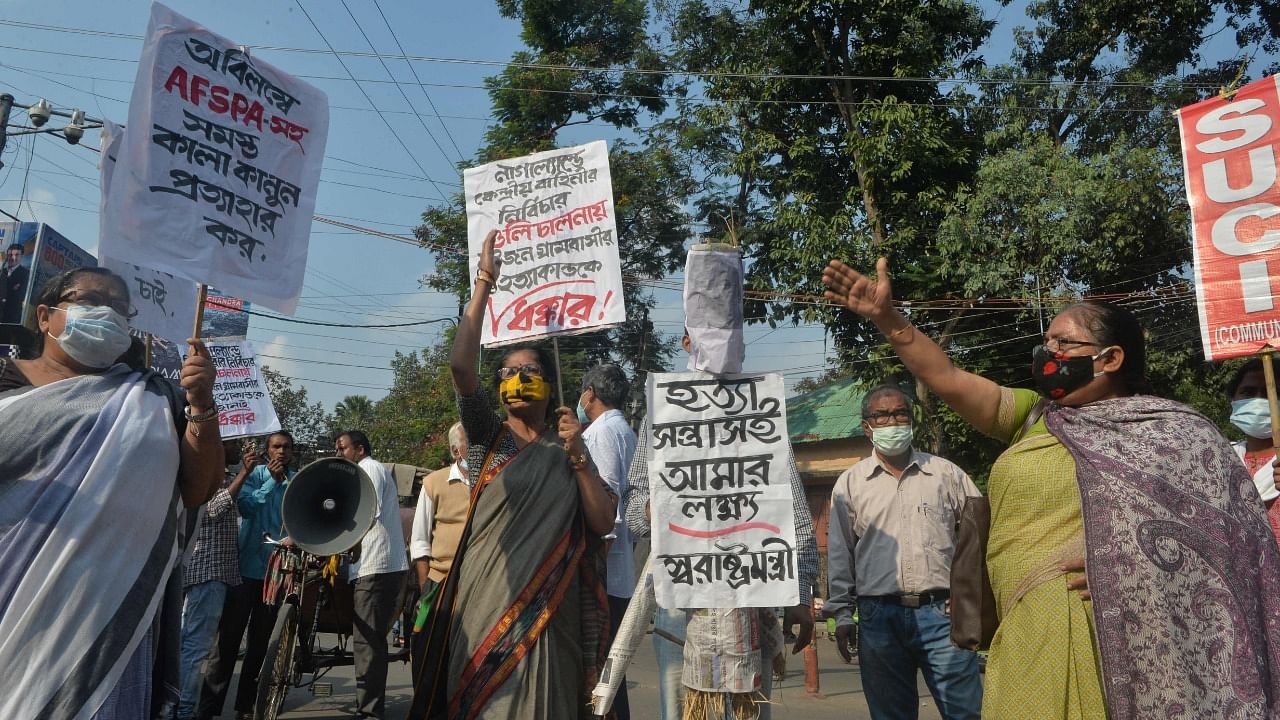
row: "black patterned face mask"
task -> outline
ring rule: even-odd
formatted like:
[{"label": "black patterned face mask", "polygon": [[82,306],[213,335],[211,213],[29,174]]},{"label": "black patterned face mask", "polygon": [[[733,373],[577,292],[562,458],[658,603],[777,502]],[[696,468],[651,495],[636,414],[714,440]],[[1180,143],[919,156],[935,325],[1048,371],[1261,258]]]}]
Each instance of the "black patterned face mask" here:
[{"label": "black patterned face mask", "polygon": [[1072,356],[1050,350],[1044,344],[1034,346],[1032,353],[1032,371],[1033,379],[1041,395],[1048,399],[1056,401],[1085,385],[1094,377],[1102,374],[1093,372],[1093,362],[1111,350],[1114,346],[1103,348],[1098,354],[1090,356]]}]

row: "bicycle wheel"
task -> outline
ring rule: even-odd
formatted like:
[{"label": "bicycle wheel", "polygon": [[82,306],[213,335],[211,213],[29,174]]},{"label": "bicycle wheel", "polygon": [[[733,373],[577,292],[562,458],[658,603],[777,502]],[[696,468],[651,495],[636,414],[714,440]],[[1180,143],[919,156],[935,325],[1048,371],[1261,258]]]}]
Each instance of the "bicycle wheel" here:
[{"label": "bicycle wheel", "polygon": [[255,720],[276,720],[294,676],[293,656],[298,630],[298,609],[294,603],[285,603],[280,607],[277,619],[267,646],[262,670],[259,675],[258,691],[254,715]]}]

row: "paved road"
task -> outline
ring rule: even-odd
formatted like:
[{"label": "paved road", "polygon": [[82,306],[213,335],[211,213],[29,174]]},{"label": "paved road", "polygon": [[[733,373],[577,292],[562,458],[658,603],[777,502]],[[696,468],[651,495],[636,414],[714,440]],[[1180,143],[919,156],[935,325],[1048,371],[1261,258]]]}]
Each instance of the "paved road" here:
[{"label": "paved road", "polygon": [[[845,665],[835,651],[833,642],[820,635],[817,641],[822,697],[811,697],[804,691],[802,655],[789,655],[787,677],[774,691],[774,720],[863,720],[869,718],[856,665]],[[316,697],[308,689],[294,689],[288,697],[282,717],[288,720],[333,720],[352,717],[354,706],[354,681],[352,667],[331,670],[326,680],[333,682],[333,695],[326,697]],[[647,638],[633,662],[628,677],[632,717],[638,720],[655,720],[658,716],[658,693],[656,683],[656,666],[651,643]],[[389,672],[387,719],[397,720],[406,716],[411,699],[408,664],[395,662]],[[922,680],[919,687],[922,720],[936,720],[940,717]],[[234,714],[228,708],[221,718],[232,720]],[[332,636],[322,636],[326,646],[332,642]]]}]

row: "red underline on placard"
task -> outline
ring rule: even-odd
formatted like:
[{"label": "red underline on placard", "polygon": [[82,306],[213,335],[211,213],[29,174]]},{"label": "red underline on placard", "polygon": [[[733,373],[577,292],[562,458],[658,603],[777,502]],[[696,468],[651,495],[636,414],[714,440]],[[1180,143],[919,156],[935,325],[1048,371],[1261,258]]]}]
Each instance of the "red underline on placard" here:
[{"label": "red underline on placard", "polygon": [[692,537],[703,538],[719,537],[737,532],[755,529],[763,529],[768,530],[775,534],[780,534],[781,528],[762,522],[746,523],[711,531],[701,531],[689,529],[678,526],[673,523],[669,523],[669,529],[676,533]]}]

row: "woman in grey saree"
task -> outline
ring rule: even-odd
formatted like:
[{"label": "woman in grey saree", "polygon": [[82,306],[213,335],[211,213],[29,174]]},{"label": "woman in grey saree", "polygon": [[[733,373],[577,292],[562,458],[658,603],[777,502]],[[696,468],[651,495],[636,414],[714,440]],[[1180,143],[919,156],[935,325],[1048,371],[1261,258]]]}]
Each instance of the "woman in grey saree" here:
[{"label": "woman in grey saree", "polygon": [[507,353],[498,372],[500,398],[507,417],[494,415],[476,371],[480,334],[488,293],[497,273],[492,232],[486,241],[474,294],[460,322],[450,360],[460,413],[470,444],[468,464],[473,484],[471,512],[451,571],[437,597],[430,625],[418,644],[426,658],[414,679],[415,695],[411,718],[558,720],[590,717],[590,691],[607,650],[608,616],[604,582],[604,548],[600,537],[612,530],[616,503],[586,455],[575,411],[560,406],[558,422],[551,422],[548,410],[553,406],[554,364],[537,351],[521,348]]},{"label": "woman in grey saree", "polygon": [[95,268],[70,271],[54,278],[42,292],[36,314],[44,343],[36,360],[0,361],[0,688],[0,718],[166,718],[177,698],[177,623],[181,606],[180,576],[174,583],[174,569],[196,514],[183,511],[206,501],[221,481],[221,443],[214,414],[199,414],[212,407],[213,368],[199,342],[182,368],[182,383],[189,395],[188,422],[182,423],[183,401],[166,379],[112,362],[127,345],[128,292],[119,276]]}]

